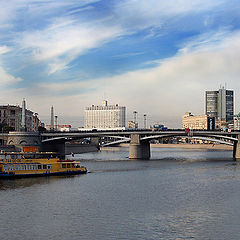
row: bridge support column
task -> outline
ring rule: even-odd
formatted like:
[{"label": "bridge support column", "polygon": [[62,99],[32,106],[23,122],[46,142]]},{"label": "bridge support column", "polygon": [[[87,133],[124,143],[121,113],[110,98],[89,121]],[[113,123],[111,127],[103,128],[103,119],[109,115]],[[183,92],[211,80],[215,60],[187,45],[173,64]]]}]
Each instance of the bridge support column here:
[{"label": "bridge support column", "polygon": [[99,151],[100,147],[99,145],[100,139],[99,137],[98,137],[91,137],[91,144],[95,146],[96,146],[96,147]]},{"label": "bridge support column", "polygon": [[129,147],[129,159],[149,159],[150,157],[150,145],[148,141],[144,141],[142,143],[140,140],[140,135],[138,134],[132,134],[131,137],[131,139]]},{"label": "bridge support column", "polygon": [[240,133],[238,136],[238,142],[234,142],[233,153],[233,157],[236,161],[240,161]]}]

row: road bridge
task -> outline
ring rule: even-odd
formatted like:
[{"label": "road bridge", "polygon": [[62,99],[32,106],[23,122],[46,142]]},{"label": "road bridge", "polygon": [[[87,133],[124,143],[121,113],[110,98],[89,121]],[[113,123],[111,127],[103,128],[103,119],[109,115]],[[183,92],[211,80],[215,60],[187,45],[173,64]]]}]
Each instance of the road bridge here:
[{"label": "road bridge", "polygon": [[[39,133],[38,135],[34,134],[27,133],[24,137],[24,133],[12,132],[9,133],[8,136],[7,144],[21,144],[21,139],[24,139],[24,144],[27,144],[27,137],[31,138],[31,143],[39,144],[39,140],[44,150],[51,150],[62,152],[62,154],[66,154],[62,150],[65,146],[65,142],[73,141],[80,139],[89,138],[94,139],[97,145],[99,138],[108,137],[117,140],[111,143],[105,144],[105,146],[109,145],[118,144],[122,142],[129,142],[129,159],[150,159],[150,141],[154,139],[159,139],[173,137],[180,137],[195,138],[204,139],[209,141],[216,142],[233,146],[233,156],[236,160],[240,160],[240,132],[203,131],[199,131],[195,130],[188,133],[182,130],[165,130],[161,131],[139,130],[122,130],[120,131],[90,131],[68,132],[51,132]],[[6,134],[0,134],[0,138],[6,138]],[[16,140],[17,142],[13,142]]]},{"label": "road bridge", "polygon": [[69,132],[42,133],[42,142],[47,142],[63,140],[69,141],[70,139],[89,138],[95,138],[108,137],[117,140],[110,143],[104,144],[102,146],[108,146],[125,142],[125,143],[129,143],[129,159],[150,159],[150,141],[154,139],[159,139],[173,137],[179,137],[196,138],[200,139],[233,146],[233,156],[236,160],[240,160],[240,144],[239,137],[240,132],[232,132],[210,131],[191,131],[187,133],[182,130],[171,130],[157,131],[139,130],[129,131],[123,130],[125,131],[103,131]]}]

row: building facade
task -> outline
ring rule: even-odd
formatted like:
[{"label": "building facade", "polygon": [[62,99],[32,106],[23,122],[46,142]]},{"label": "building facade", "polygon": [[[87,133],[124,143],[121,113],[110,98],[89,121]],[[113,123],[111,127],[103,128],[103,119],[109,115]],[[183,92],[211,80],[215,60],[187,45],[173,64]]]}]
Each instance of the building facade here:
[{"label": "building facade", "polygon": [[128,121],[128,128],[133,129],[137,129],[138,127],[138,123],[134,121]]},{"label": "building facade", "polygon": [[[57,131],[66,132],[68,132],[72,130],[72,126],[68,124],[65,124],[61,125],[53,125],[54,127],[53,129]],[[46,130],[49,130],[47,131],[51,130],[51,123],[50,125],[46,125]]]},{"label": "building facade", "polygon": [[116,129],[125,128],[126,111],[126,107],[122,106],[117,105],[119,104],[113,105],[108,105],[107,101],[103,101],[103,102],[102,106],[97,106],[93,105],[90,107],[86,107],[85,110],[85,128],[90,129]]},{"label": "building facade", "polygon": [[223,87],[217,91],[206,91],[205,94],[205,113],[206,115],[215,117],[216,119],[220,121],[233,122],[234,108],[234,92],[231,90],[227,90]]},{"label": "building facade", "polygon": [[[4,125],[14,128],[15,131],[21,131],[22,129],[22,109],[20,106],[10,105],[4,105],[0,106],[0,122],[3,126]],[[25,117],[26,131],[38,131],[38,128],[41,124],[37,114],[32,112],[32,111],[26,109],[25,112]]]},{"label": "building facade", "polygon": [[234,130],[240,130],[240,113],[236,115],[234,115]]},{"label": "building facade", "polygon": [[215,117],[204,115],[198,116],[194,116],[192,113],[188,112],[182,116],[182,128],[185,129],[189,129],[206,130],[214,130],[215,128]]}]

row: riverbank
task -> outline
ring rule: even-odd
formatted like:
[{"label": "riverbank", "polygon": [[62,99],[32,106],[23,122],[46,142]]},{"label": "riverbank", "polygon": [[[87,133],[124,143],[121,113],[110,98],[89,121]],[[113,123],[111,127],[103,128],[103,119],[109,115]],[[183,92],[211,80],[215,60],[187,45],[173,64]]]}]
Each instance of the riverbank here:
[{"label": "riverbank", "polygon": [[[232,152],[233,146],[221,144],[151,144],[150,146],[154,148],[175,148],[192,149],[208,149],[225,150],[231,150]],[[120,144],[119,147],[129,147],[129,144]]]}]

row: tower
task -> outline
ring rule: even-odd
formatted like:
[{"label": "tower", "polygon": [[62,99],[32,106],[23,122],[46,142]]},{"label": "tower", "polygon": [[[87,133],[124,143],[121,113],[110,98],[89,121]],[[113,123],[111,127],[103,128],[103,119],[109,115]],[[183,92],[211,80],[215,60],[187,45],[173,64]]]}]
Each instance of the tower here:
[{"label": "tower", "polygon": [[22,114],[21,129],[22,131],[26,131],[26,103],[25,99],[23,99],[22,104],[22,111],[21,116]]},{"label": "tower", "polygon": [[50,130],[53,131],[54,131],[54,109],[52,105],[51,110],[51,121]]}]

